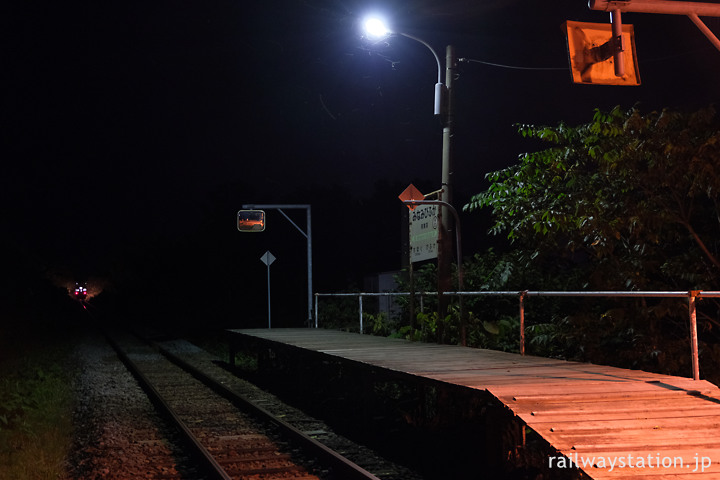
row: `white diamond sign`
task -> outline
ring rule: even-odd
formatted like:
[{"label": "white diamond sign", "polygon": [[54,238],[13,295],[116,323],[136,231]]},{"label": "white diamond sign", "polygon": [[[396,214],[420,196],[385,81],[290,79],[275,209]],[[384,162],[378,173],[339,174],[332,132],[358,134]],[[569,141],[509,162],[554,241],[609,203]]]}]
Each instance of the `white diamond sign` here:
[{"label": "white diamond sign", "polygon": [[268,266],[270,266],[276,259],[276,258],[270,251],[266,251],[266,253],[261,257],[261,261]]}]

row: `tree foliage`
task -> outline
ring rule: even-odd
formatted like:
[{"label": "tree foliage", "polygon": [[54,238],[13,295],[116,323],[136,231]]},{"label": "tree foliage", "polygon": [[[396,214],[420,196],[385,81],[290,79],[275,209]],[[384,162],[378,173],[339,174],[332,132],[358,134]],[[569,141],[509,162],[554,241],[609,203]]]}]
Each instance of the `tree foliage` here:
[{"label": "tree foliage", "polygon": [[[719,290],[720,283],[720,125],[712,106],[692,113],[669,111],[643,113],[637,108],[624,111],[618,107],[608,112],[596,110],[590,122],[574,127],[562,123],[554,127],[518,125],[521,136],[550,146],[544,149],[521,155],[517,164],[489,174],[490,188],[472,197],[465,210],[491,208],[494,222],[490,233],[507,236],[512,248],[500,269],[521,273],[527,285],[519,289],[598,290]],[[528,314],[526,333],[532,353],[583,360],[682,375],[689,375],[687,303],[681,299],[577,299],[574,304],[548,304]],[[698,307],[701,373],[716,381],[720,380],[716,359],[720,358],[720,303],[706,298]]]},{"label": "tree foliage", "polygon": [[508,239],[537,255],[571,256],[592,264],[593,274],[587,279],[586,287],[616,289],[681,288],[710,288],[716,284],[720,270],[720,211],[717,206],[720,190],[720,129],[712,106],[690,114],[666,111],[642,114],[636,107],[626,112],[617,107],[608,113],[596,110],[591,122],[574,128],[562,123],[555,127],[519,125],[521,136],[551,143],[550,148],[521,156],[517,164],[489,174],[490,189],[472,197],[465,210],[491,207],[494,218],[491,233],[506,233]]}]

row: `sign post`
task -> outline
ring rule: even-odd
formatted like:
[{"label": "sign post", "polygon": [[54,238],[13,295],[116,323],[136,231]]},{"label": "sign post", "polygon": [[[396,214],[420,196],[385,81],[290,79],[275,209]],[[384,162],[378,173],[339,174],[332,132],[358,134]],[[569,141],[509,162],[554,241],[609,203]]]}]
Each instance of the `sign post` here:
[{"label": "sign post", "polygon": [[[254,210],[258,208],[275,209],[280,213],[306,238],[307,260],[307,282],[308,286],[307,293],[307,312],[308,316],[307,321],[309,327],[312,323],[312,268],[312,243],[311,220],[311,206],[308,204],[271,204],[269,205],[243,205],[243,209],[247,209]],[[305,231],[296,224],[282,209],[306,209],[306,229]]]},{"label": "sign post", "polygon": [[415,317],[415,281],[413,263],[438,258],[439,222],[439,209],[437,205],[421,205],[406,202],[424,201],[426,197],[411,183],[398,197],[409,208],[408,223],[409,249],[408,262],[408,268],[410,287],[411,292],[409,306],[411,325],[414,329]]},{"label": "sign post", "polygon": [[270,251],[266,251],[266,253],[261,257],[261,261],[267,266],[267,289],[268,311],[268,329],[272,328],[271,327],[271,299],[270,276],[270,265],[277,259]]},{"label": "sign post", "polygon": [[[445,201],[439,200],[425,200],[403,199],[401,195],[402,202],[410,208],[425,205],[441,205],[447,207],[455,218],[456,231],[455,231],[457,255],[457,271],[458,291],[463,291],[464,287],[462,259],[460,222],[458,214],[454,207]],[[463,296],[459,295],[460,321],[460,337],[461,345],[466,346],[466,331],[467,319],[465,313]],[[439,290],[438,294],[439,298],[444,293]]]}]

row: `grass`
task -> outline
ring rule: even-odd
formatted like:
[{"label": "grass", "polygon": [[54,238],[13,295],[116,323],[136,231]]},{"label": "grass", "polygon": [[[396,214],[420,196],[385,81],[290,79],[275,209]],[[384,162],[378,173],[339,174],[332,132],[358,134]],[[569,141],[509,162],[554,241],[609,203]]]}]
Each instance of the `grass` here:
[{"label": "grass", "polygon": [[0,480],[31,480],[62,479],[67,477],[65,461],[72,442],[72,399],[71,374],[66,370],[68,346],[54,341],[28,345],[22,342],[22,338],[33,338],[27,335],[15,336],[6,331],[0,331],[0,411]]}]

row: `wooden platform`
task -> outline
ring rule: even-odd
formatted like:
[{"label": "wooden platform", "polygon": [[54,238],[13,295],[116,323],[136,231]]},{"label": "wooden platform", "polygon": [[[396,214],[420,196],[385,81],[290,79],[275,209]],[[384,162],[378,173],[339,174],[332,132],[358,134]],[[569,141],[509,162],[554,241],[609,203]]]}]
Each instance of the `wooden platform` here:
[{"label": "wooden platform", "polygon": [[253,329],[228,331],[277,342],[387,369],[490,392],[562,454],[548,460],[550,467],[560,469],[577,466],[594,479],[720,479],[720,389],[708,382],[631,370],[456,346],[421,343],[320,329]]}]

